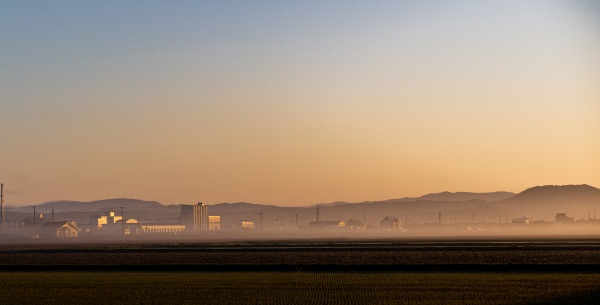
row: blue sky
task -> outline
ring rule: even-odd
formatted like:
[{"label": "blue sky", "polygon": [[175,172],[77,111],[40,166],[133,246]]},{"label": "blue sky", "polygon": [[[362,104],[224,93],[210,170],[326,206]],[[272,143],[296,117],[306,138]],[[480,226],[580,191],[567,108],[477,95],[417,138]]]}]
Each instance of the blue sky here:
[{"label": "blue sky", "polygon": [[63,199],[91,200],[114,197],[133,197],[171,203],[242,201],[294,205],[340,200],[355,201],[414,196],[437,191],[518,191],[537,184],[589,183],[600,187],[599,139],[600,89],[600,5],[593,1],[216,1],[7,1],[0,3],[0,70],[0,129],[2,181],[22,196],[13,199],[16,205]]}]

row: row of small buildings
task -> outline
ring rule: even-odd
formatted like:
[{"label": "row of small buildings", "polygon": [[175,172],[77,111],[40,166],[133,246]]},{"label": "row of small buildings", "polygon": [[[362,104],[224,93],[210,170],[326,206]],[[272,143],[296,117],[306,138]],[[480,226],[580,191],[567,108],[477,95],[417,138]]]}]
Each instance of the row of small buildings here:
[{"label": "row of small buildings", "polygon": [[126,219],[112,211],[106,212],[101,215],[90,215],[86,224],[82,224],[78,225],[75,221],[58,220],[52,219],[48,220],[44,219],[42,214],[39,214],[39,218],[25,221],[26,227],[33,228],[33,238],[72,238],[77,237],[83,234],[99,236],[106,235],[134,235],[168,233],[174,234],[186,232],[219,231],[221,228],[220,216],[208,215],[208,206],[201,202],[196,205],[181,205],[180,218],[146,222],[141,222],[134,218]]},{"label": "row of small buildings", "polygon": [[[357,219],[351,219],[346,222],[337,220],[335,221],[331,221],[327,220],[323,221],[311,221],[309,224],[309,228],[340,228],[353,230],[356,229],[365,229],[373,226],[368,226],[359,220]],[[402,230],[402,223],[398,219],[394,217],[388,216],[380,221],[380,228],[386,230]]]},{"label": "row of small buildings", "polygon": [[[100,236],[105,235],[137,235],[167,233],[171,234],[216,231],[221,231],[221,216],[208,214],[208,206],[201,202],[196,205],[181,205],[180,217],[163,219],[159,217],[158,221],[140,222],[134,218],[126,219],[110,211],[100,215],[90,215],[86,224],[79,225],[74,221],[55,220],[53,216],[51,220],[44,220],[41,213],[36,226],[36,219],[26,219],[25,224],[32,223],[28,225],[34,229],[33,238],[74,238],[83,234]],[[371,224],[369,226],[357,219],[351,219],[347,221],[316,220],[309,223],[308,228],[362,230],[374,228]],[[397,218],[389,216],[380,220],[379,227],[384,230],[403,230],[403,223]],[[567,217],[565,213],[557,213],[554,223],[567,223],[574,222],[573,218]],[[237,227],[243,230],[254,229],[254,223],[242,219]],[[531,220],[525,217],[511,219],[513,224],[530,224]]]},{"label": "row of small buildings", "polygon": [[[106,212],[101,215],[90,215],[87,223],[78,226],[75,221],[48,220],[44,221],[40,218],[41,225],[36,229],[35,238],[47,238],[51,237],[62,238],[70,238],[77,237],[82,234],[99,236],[106,235],[135,235],[165,233],[170,233],[174,234],[186,232],[221,231],[221,216],[208,215],[208,206],[201,202],[196,205],[182,205],[179,218],[143,223],[134,218],[126,219],[112,211]],[[309,223],[309,228],[331,228],[357,230],[363,230],[368,227],[362,222],[356,219],[351,219],[347,221],[313,221]],[[402,223],[395,217],[385,217],[380,223],[380,228],[387,230],[402,229]],[[239,229],[254,229],[254,223],[243,219],[239,224]]]}]

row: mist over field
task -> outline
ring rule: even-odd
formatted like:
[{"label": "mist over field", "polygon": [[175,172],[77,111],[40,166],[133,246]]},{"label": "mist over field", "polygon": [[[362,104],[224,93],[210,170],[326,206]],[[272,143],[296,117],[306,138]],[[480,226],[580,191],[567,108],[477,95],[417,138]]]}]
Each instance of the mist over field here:
[{"label": "mist over field", "polygon": [[[66,201],[47,202],[36,206],[37,227],[59,221],[70,221],[77,227],[78,235],[72,241],[87,242],[117,240],[161,241],[175,241],[290,240],[334,238],[339,239],[397,239],[419,237],[455,238],[465,237],[554,236],[576,236],[595,235],[600,233],[600,205],[600,189],[588,185],[535,186],[517,194],[506,192],[478,193],[459,192],[455,193],[447,192],[429,194],[419,197],[355,203],[338,202],[300,207],[285,207],[247,203],[228,203],[206,204],[208,215],[218,217],[218,228],[202,231],[193,230],[186,222],[182,207],[197,205],[163,205],[157,202],[128,199],[113,199],[88,202]],[[32,220],[33,206],[20,207],[6,207],[6,225],[2,240],[6,242],[29,242],[34,232]],[[101,215],[115,215],[105,224],[93,223]],[[65,242],[51,236],[43,238],[39,242]],[[139,229],[152,227],[154,231]],[[125,219],[125,224],[120,218],[121,214]]]}]

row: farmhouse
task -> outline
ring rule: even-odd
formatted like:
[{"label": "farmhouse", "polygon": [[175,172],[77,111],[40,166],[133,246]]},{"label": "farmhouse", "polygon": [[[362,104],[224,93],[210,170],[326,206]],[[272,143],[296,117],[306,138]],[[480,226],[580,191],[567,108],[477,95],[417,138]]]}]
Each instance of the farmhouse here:
[{"label": "farmhouse", "polygon": [[523,224],[527,225],[531,223],[531,219],[524,216],[520,218],[514,218],[512,221],[513,224]]},{"label": "farmhouse", "polygon": [[391,217],[385,217],[380,223],[381,228],[387,230],[400,229],[401,227],[401,223],[397,218]]},{"label": "farmhouse", "polygon": [[570,217],[567,216],[566,213],[557,213],[555,217],[555,222],[558,223],[570,223],[574,222],[574,219]]},{"label": "farmhouse", "polygon": [[350,228],[351,229],[359,228],[363,226],[362,222],[356,219],[350,219],[347,223],[346,221],[346,226]]},{"label": "farmhouse", "polygon": [[50,220],[45,223],[37,229],[38,234],[40,238],[72,238],[77,237],[80,229],[77,227],[75,222],[69,221],[56,221]]}]

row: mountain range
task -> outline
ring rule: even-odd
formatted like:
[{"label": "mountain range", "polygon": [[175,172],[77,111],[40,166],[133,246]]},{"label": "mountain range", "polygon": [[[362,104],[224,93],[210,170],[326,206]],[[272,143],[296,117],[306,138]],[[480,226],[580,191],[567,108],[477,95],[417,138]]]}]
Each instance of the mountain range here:
[{"label": "mountain range", "polygon": [[[395,199],[355,203],[339,202],[318,205],[320,220],[333,220],[366,219],[367,223],[377,225],[382,218],[389,216],[412,222],[436,222],[441,212],[445,222],[462,222],[507,221],[513,218],[525,216],[535,219],[553,220],[556,213],[564,213],[576,219],[586,218],[597,209],[600,213],[600,189],[585,184],[556,186],[552,185],[533,187],[517,194],[506,192],[474,193],[464,192],[445,192],[428,194],[420,197]],[[122,206],[125,218],[134,218],[144,221],[160,218],[178,219],[181,205],[163,205],[158,202],[122,198],[87,202],[71,201],[55,201],[37,205],[36,212],[47,214],[53,209],[57,217],[85,222],[90,215],[98,215],[110,210],[120,215]],[[225,225],[241,220],[258,221],[259,213],[262,213],[264,222],[278,219],[290,226],[293,218],[297,217],[299,226],[306,225],[316,218],[317,206],[287,207],[239,202],[209,205],[209,214],[221,216],[222,221]],[[7,209],[7,218],[21,219],[32,214],[32,206]]]}]

